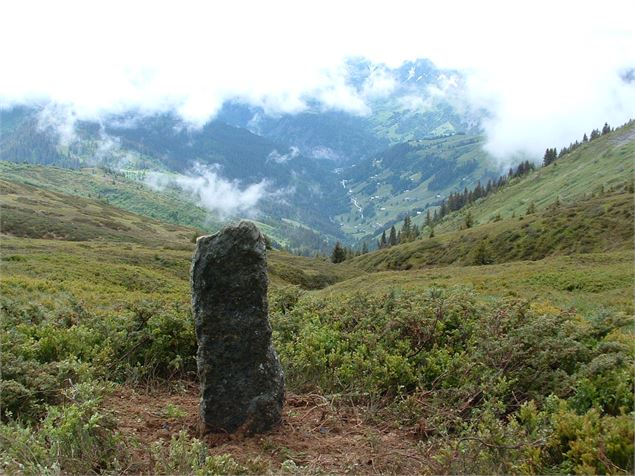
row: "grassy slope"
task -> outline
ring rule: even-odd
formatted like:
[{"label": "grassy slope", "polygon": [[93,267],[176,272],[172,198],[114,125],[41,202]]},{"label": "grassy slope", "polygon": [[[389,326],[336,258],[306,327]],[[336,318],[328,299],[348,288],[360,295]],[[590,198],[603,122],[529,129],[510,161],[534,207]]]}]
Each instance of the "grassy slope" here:
[{"label": "grassy slope", "polygon": [[[584,313],[593,312],[599,307],[608,307],[633,314],[633,284],[635,277],[633,262],[633,193],[614,193],[586,200],[577,204],[544,211],[518,219],[510,219],[483,225],[471,229],[451,232],[382,250],[355,258],[351,263],[368,271],[380,271],[339,283],[320,292],[328,294],[346,294],[359,291],[384,293],[390,290],[421,290],[433,286],[446,287],[466,284],[486,296],[517,296],[562,307],[572,307]],[[478,251],[484,242],[485,256],[495,264],[477,265],[481,256]]]},{"label": "grassy slope", "polygon": [[[489,296],[516,295],[588,310],[600,306],[607,306],[633,313],[633,234],[634,198],[625,185],[632,181],[635,158],[635,124],[621,128],[582,147],[548,167],[540,169],[468,208],[476,220],[476,227],[464,229],[464,210],[452,216],[435,230],[438,235],[367,254],[352,260],[352,264],[372,273],[339,283],[320,292],[320,294],[345,294],[362,290],[381,293],[391,289],[421,289],[432,286],[468,285]],[[529,215],[525,214],[529,201],[535,201],[537,212]],[[498,221],[490,221],[497,213],[503,218]],[[557,196],[562,204],[553,206]]]},{"label": "grassy slope", "polygon": [[[630,124],[586,144],[552,164],[513,182],[498,192],[450,216],[436,227],[436,238],[426,238],[366,255],[354,260],[355,264],[369,271],[453,264],[480,264],[475,249],[484,242],[489,262],[497,263],[527,259],[540,259],[552,254],[565,254],[609,251],[615,249],[633,249],[633,193],[628,193],[628,184],[632,183],[635,163],[635,124]],[[473,215],[475,226],[465,230],[464,217],[468,211]],[[532,200],[536,206],[537,213],[526,215],[527,206]],[[501,218],[498,222],[493,220],[498,213]],[[554,206],[559,196],[560,206]]]},{"label": "grassy slope", "polygon": [[454,264],[500,263],[528,259],[534,260],[557,254],[586,253],[633,249],[633,193],[613,193],[545,210],[526,216],[489,223],[472,228],[440,234],[432,238],[425,238],[367,254],[352,260],[354,264],[368,271],[395,270]]},{"label": "grassy slope", "polygon": [[[222,226],[220,219],[176,191],[167,189],[160,192],[154,191],[138,181],[127,178],[122,174],[107,173],[101,168],[86,168],[79,170],[73,170],[57,167],[0,161],[0,173],[3,179],[15,184],[26,185],[49,191],[85,198],[96,199],[136,214],[169,223],[197,228],[206,232],[218,231]],[[287,226],[276,226],[276,222],[270,219],[268,223],[256,221],[261,230],[282,246],[292,245],[289,239]],[[301,223],[286,220],[288,225],[312,229]]]},{"label": "grassy slope", "polygon": [[[549,166],[537,168],[535,172],[514,182],[497,193],[480,201],[470,208],[476,223],[486,223],[498,214],[504,219],[514,215],[519,216],[525,213],[530,202],[534,202],[538,210],[543,209],[554,202],[558,196],[561,202],[571,202],[598,192],[601,187],[608,189],[632,180],[635,172],[635,122],[581,146],[571,153],[559,159]],[[465,211],[452,217],[437,229],[442,230],[456,229],[462,224]],[[423,218],[417,220],[422,222]]]},{"label": "grassy slope", "polygon": [[108,174],[102,170],[88,168],[76,171],[62,168],[0,161],[0,172],[6,180],[47,190],[80,197],[104,200],[113,205],[128,211],[166,222],[196,227],[210,231],[220,229],[219,221],[213,217],[205,210],[168,192],[158,193],[138,182],[127,179],[123,176]]},{"label": "grassy slope", "polygon": [[[162,301],[180,296],[177,300],[189,303],[189,270],[194,246],[179,249],[145,244],[101,242],[97,241],[77,242],[25,238],[2,235],[2,294],[7,297],[17,296],[25,292],[44,297],[60,293],[68,293],[88,303],[109,307],[117,303],[139,300]],[[282,252],[272,251],[268,253],[269,276],[273,287],[297,284],[310,290],[361,274],[350,267],[332,265],[328,262],[299,257]]]},{"label": "grassy slope", "polygon": [[[153,293],[171,293],[175,288],[186,297],[189,293],[189,265],[194,246],[190,239],[198,230],[161,222],[131,213],[100,201],[52,192],[28,185],[2,180],[0,184],[0,196],[2,236],[3,277],[6,283],[17,281],[17,285],[45,289],[51,286],[58,290],[71,289],[79,292],[86,299],[102,295],[109,302],[111,291],[122,295],[130,292]],[[278,251],[270,251],[268,258],[270,276],[273,286],[296,284],[307,289],[319,288],[362,273],[347,264],[337,266],[325,260],[301,257]],[[108,284],[103,288],[102,278],[94,276],[105,276]]]},{"label": "grassy slope", "polygon": [[0,183],[2,212],[1,217],[2,231],[17,236],[66,239],[75,241],[96,240],[115,242],[131,242],[158,245],[168,244],[179,247],[187,246],[196,229],[162,223],[112,206],[102,201],[66,195],[61,193],[48,191],[28,185],[1,180]]},{"label": "grassy slope", "polygon": [[630,251],[617,251],[606,253],[597,253],[569,256],[555,256],[536,261],[519,261],[497,265],[475,266],[449,266],[403,271],[386,271],[368,274],[338,283],[317,292],[323,296],[346,295],[357,292],[368,292],[382,294],[391,291],[410,290],[419,291],[432,287],[450,287],[458,285],[465,285],[473,288],[482,295],[491,297],[516,296],[564,308],[574,308],[584,314],[595,311],[599,307],[610,307],[630,314],[634,313],[633,300],[633,281],[635,277],[633,266],[634,253]]}]

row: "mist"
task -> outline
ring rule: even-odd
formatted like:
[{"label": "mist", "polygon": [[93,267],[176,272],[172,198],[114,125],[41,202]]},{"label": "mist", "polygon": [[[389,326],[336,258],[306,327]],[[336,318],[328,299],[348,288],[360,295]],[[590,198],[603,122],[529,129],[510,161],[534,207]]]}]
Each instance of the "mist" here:
[{"label": "mist", "polygon": [[237,180],[232,181],[222,178],[219,174],[218,167],[196,163],[186,175],[153,172],[148,174],[144,180],[146,185],[153,189],[162,191],[169,187],[179,189],[201,207],[216,215],[217,218],[222,219],[238,215],[254,218],[259,214],[257,206],[262,199],[270,194],[268,190],[269,185],[267,181],[262,181],[244,186]]},{"label": "mist", "polygon": [[[56,116],[67,118],[57,124],[62,142],[70,139],[75,120],[97,120],[131,111],[140,114],[177,113],[192,127],[200,127],[214,117],[226,101],[238,100],[264,108],[265,114],[299,113],[317,101],[323,108],[363,115],[372,114],[371,101],[394,91],[395,80],[385,71],[417,58],[430,58],[437,66],[458,71],[454,84],[446,78],[403,99],[404,106],[425,110],[444,97],[459,111],[486,111],[482,125],[487,138],[487,149],[501,161],[520,152],[537,158],[546,147],[562,147],[606,121],[615,126],[627,121],[635,112],[635,82],[627,80],[635,65],[635,2],[618,1],[603,5],[588,1],[564,2],[456,2],[432,5],[401,1],[384,4],[346,2],[232,2],[221,5],[194,1],[179,3],[178,9],[168,2],[111,2],[101,5],[67,1],[53,2],[22,1],[3,6],[5,20],[0,35],[3,49],[3,73],[0,77],[0,106],[47,104],[42,119],[43,127],[53,126]],[[379,65],[361,88],[352,87],[347,77],[346,60],[353,57],[364,57]]]}]

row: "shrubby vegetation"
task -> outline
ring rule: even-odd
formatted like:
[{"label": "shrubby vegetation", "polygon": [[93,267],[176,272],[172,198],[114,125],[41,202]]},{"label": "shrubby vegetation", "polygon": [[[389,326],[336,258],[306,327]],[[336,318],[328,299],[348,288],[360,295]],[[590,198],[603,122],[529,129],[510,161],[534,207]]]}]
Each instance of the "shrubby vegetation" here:
[{"label": "shrubby vegetation", "polygon": [[626,316],[607,312],[585,318],[572,312],[516,299],[485,303],[468,289],[458,288],[448,291],[433,288],[424,293],[393,293],[382,296],[357,295],[328,300],[302,296],[297,288],[287,288],[274,300],[274,333],[291,389],[300,392],[313,391],[343,397],[372,408],[375,417],[414,427],[431,459],[431,471],[438,473],[628,473],[633,471],[633,344]]},{"label": "shrubby vegetation", "polygon": [[[27,418],[34,415],[20,413],[13,415],[11,411],[3,409],[3,425],[0,425],[0,441],[1,469],[11,474],[85,474],[99,472],[116,472],[122,469],[128,456],[123,440],[116,430],[116,422],[112,416],[100,408],[101,399],[105,389],[103,385],[93,382],[73,383],[70,378],[60,385],[49,388],[49,397],[54,397],[56,403],[40,407],[42,416],[37,422],[29,422]],[[30,405],[31,410],[35,407],[35,397],[28,395],[22,395],[22,401]],[[27,379],[38,378],[37,371],[31,368],[31,373],[25,375]],[[2,395],[4,400],[7,387],[3,387]]]},{"label": "shrubby vegetation", "polygon": [[2,417],[16,418],[22,421],[36,421],[45,414],[49,405],[62,401],[64,390],[70,385],[98,380],[130,381],[191,376],[195,369],[196,343],[189,308],[183,308],[177,304],[151,304],[143,302],[135,303],[109,315],[93,313],[72,299],[57,301],[50,310],[41,305],[32,305],[4,299],[1,304],[3,314],[2,331]]},{"label": "shrubby vegetation", "polygon": [[[541,197],[528,190],[513,220],[493,217],[485,226],[476,204],[462,218],[464,229],[432,239],[410,240],[415,226],[405,219],[400,238],[410,242],[334,265],[326,260],[310,260],[275,251],[269,254],[271,285],[270,309],[275,342],[285,369],[290,392],[316,396],[363,418],[369,423],[415,435],[417,456],[430,474],[473,474],[633,474],[635,344],[632,324],[632,184],[621,177],[607,181],[607,189],[572,203]],[[117,385],[167,385],[172,381],[194,381],[196,345],[187,292],[192,230],[149,223],[100,205],[93,214],[108,224],[65,220],[54,214],[89,203],[77,200],[56,211],[44,206],[55,197],[47,192],[11,201],[7,223],[22,236],[39,237],[56,223],[64,237],[87,241],[34,240],[3,235],[1,298],[0,472],[12,474],[61,474],[124,473],[130,469],[135,438],[121,433],[104,400]],[[158,474],[231,474],[264,473],[272,469],[264,462],[211,454],[204,442],[185,432],[176,432],[148,447],[148,470]],[[362,272],[449,264],[493,266],[431,268],[425,271],[366,274]],[[290,459],[274,469],[295,474],[306,470]],[[112,234],[100,243],[82,235],[98,229]],[[540,170],[546,176],[565,167],[566,160]],[[166,415],[178,415],[183,409],[167,405]],[[483,293],[451,284],[470,282]],[[305,290],[323,288],[339,281],[346,281],[319,292]],[[397,230],[387,240],[396,244]],[[503,187],[503,195],[519,184]]]},{"label": "shrubby vegetation", "polygon": [[[424,292],[393,292],[383,295],[356,294],[342,297],[319,298],[292,285],[273,291],[270,300],[275,342],[286,370],[289,389],[294,392],[320,392],[342,405],[358,405],[370,420],[392,421],[417,433],[422,452],[429,457],[430,471],[437,473],[628,473],[633,471],[633,342],[626,316],[607,310],[588,316],[514,298],[492,302],[461,286],[448,290],[431,288]],[[99,406],[109,383],[193,378],[195,342],[189,309],[167,301],[160,306],[137,301],[109,314],[96,313],[69,297],[46,305],[4,300],[2,337],[3,401],[0,446],[4,471],[30,474],[118,471],[128,458],[127,443],[118,433],[111,416]],[[256,466],[245,467],[228,457],[208,456],[202,443],[183,434],[153,447],[157,473],[240,473],[256,471]]]},{"label": "shrubby vegetation", "polygon": [[151,449],[154,462],[153,473],[159,475],[172,475],[193,474],[197,476],[216,475],[264,474],[267,468],[258,461],[250,461],[249,467],[241,465],[230,454],[216,455],[209,455],[207,446],[199,439],[190,437],[184,430],[172,436],[169,442],[161,440],[155,443]]}]

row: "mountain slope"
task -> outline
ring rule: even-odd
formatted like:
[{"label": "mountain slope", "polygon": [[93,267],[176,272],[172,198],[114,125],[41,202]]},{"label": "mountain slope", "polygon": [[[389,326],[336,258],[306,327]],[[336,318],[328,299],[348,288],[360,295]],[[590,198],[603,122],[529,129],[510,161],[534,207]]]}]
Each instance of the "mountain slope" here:
[{"label": "mountain slope", "polygon": [[570,202],[595,195],[614,186],[621,187],[626,183],[632,183],[635,172],[635,121],[580,146],[572,152],[565,155],[546,167],[539,167],[524,177],[516,179],[496,193],[481,200],[458,214],[451,215],[447,221],[439,226],[439,230],[456,229],[462,225],[464,214],[469,210],[476,223],[486,223],[498,215],[503,218],[523,215],[532,201],[539,211],[557,201]]},{"label": "mountain slope", "polygon": [[[497,263],[529,259],[536,260],[555,254],[570,254],[633,249],[633,170],[635,166],[635,124],[629,124],[596,139],[557,160],[552,164],[515,179],[495,193],[477,201],[473,204],[449,215],[435,227],[435,238],[427,238],[430,228],[425,228],[420,239],[355,258],[353,262],[367,270],[404,269],[457,263],[462,265]],[[412,221],[423,226],[423,215],[417,215]],[[472,226],[466,229],[466,217],[469,212]],[[534,211],[528,210],[533,203]]]},{"label": "mountain slope", "polygon": [[[109,169],[91,168],[72,170],[57,167],[7,162],[0,161],[0,172],[3,178],[15,184],[30,186],[37,189],[36,193],[46,191],[97,200],[101,203],[113,205],[122,209],[145,217],[175,224],[193,227],[210,232],[218,230],[224,222],[215,214],[196,205],[195,196],[184,194],[182,190],[169,187],[159,191],[149,188],[144,182],[137,179],[138,174],[131,172],[117,172]],[[262,213],[255,220],[261,228],[272,240],[275,246],[286,247],[299,251],[314,254],[315,250],[329,251],[331,246],[328,240],[336,240],[298,222],[286,219],[277,219]],[[24,199],[28,199],[28,190],[22,188]]]},{"label": "mountain slope", "polygon": [[437,69],[430,61],[421,59],[406,63],[395,69],[358,58],[349,60],[345,66],[344,80],[347,87],[363,101],[370,111],[353,113],[325,110],[323,103],[309,103],[305,111],[293,114],[269,114],[262,108],[234,102],[224,105],[219,114],[219,119],[230,124],[249,129],[274,141],[296,146],[305,156],[331,160],[338,166],[356,163],[397,143],[425,137],[449,135],[458,132],[477,133],[480,112],[459,112],[453,101],[453,95],[460,86],[461,78],[457,71]]},{"label": "mountain slope", "polygon": [[[342,164],[358,164],[361,170],[374,154],[389,156],[396,151],[386,147],[408,140],[477,132],[478,114],[471,118],[459,110],[451,99],[462,81],[457,72],[441,70],[425,59],[409,62],[396,69],[359,59],[352,59],[344,66],[345,87],[369,108],[352,113],[330,108],[318,100],[307,103],[307,109],[296,114],[274,114],[263,108],[237,103],[226,103],[215,119],[200,127],[191,127],[173,113],[143,115],[132,112],[91,121],[78,120],[72,111],[49,104],[36,108],[17,108],[0,111],[0,160],[59,166],[64,168],[105,167],[140,177],[147,172],[200,176],[209,170],[236,189],[244,189],[252,184],[266,184],[266,189],[258,203],[261,221],[280,227],[280,234],[294,235],[292,248],[303,251],[325,251],[336,239],[349,243],[372,232],[379,225],[357,217],[357,206],[340,183],[343,177],[336,172]],[[462,187],[461,174],[487,168],[480,155],[456,167],[447,167],[435,180]],[[389,203],[380,205],[396,212],[380,219],[382,225],[397,218],[404,208]],[[302,238],[306,230],[325,235],[323,244],[313,236]],[[394,164],[396,181],[404,179],[400,164]],[[369,181],[369,177],[351,177],[360,182]],[[400,197],[402,204],[408,205],[409,197]],[[447,166],[431,161],[428,166]],[[425,196],[417,205],[428,204]],[[296,224],[295,229],[288,228],[290,223]],[[394,191],[398,196],[404,189]]]},{"label": "mountain slope", "polygon": [[[271,142],[250,132],[215,121],[198,130],[188,128],[171,114],[147,118],[121,117],[111,120],[106,127],[96,123],[83,122],[77,123],[75,136],[68,144],[58,141],[57,130],[50,126],[46,127],[39,123],[38,110],[25,110],[0,111],[3,123],[9,123],[10,127],[0,129],[0,160],[74,168],[100,166],[123,172],[125,176],[141,179],[151,171],[163,174],[167,181],[180,177],[200,177],[205,170],[214,172],[215,183],[201,185],[213,188],[216,184],[240,194],[250,184],[262,183],[257,209],[242,210],[241,215],[258,215],[260,219],[280,229],[278,236],[282,243],[299,250],[326,250],[337,239],[347,239],[332,221],[331,216],[344,210],[345,193],[337,184],[337,176],[317,161],[300,156],[297,152]],[[169,213],[178,213],[178,218],[159,217],[184,224],[200,226],[200,212],[195,219],[178,206]],[[178,202],[198,202],[198,194],[207,191],[197,186],[196,193],[183,193],[176,197],[176,189],[167,192]],[[116,197],[117,186],[109,194],[121,205],[128,196]],[[195,164],[202,164],[203,170],[188,172]],[[211,212],[212,221],[219,222],[218,216]],[[74,187],[70,187],[62,192],[73,193]],[[318,239],[318,233],[324,234],[324,239]],[[284,220],[298,224],[293,226]],[[307,237],[307,229],[313,234]]]},{"label": "mountain slope", "polygon": [[[101,268],[111,263],[115,269],[122,261],[127,265],[149,267],[160,274],[175,273],[187,284],[191,257],[194,247],[193,238],[201,234],[201,230],[161,222],[120,209],[102,201],[49,191],[23,183],[0,180],[0,229],[3,251],[3,271],[32,277],[40,280],[57,279],[66,261],[76,263],[83,256],[86,262],[75,270],[82,273],[81,279],[74,275],[72,280],[90,280],[90,274],[95,268],[90,266],[90,262],[99,260]],[[349,264],[337,266],[324,259],[312,259],[274,250],[268,252],[269,273],[274,286],[297,285],[306,289],[317,289],[364,273]],[[129,279],[134,270],[126,270],[125,279]],[[37,259],[28,258],[33,254],[37,255]],[[259,225],[264,232],[267,226]],[[25,268],[25,260],[31,264]]]},{"label": "mountain slope", "polygon": [[541,211],[530,215],[488,223],[472,228],[441,233],[432,238],[425,237],[414,241],[379,250],[353,259],[352,263],[368,271],[377,270],[396,270],[435,266],[485,264],[525,260],[538,260],[553,255],[629,250],[633,248],[633,194],[621,191]]},{"label": "mountain slope", "polygon": [[123,242],[173,245],[178,244],[184,247],[198,230],[163,223],[113,207],[105,202],[46,190],[22,183],[0,180],[1,204],[2,212],[0,219],[2,233],[25,237],[69,240],[73,241],[100,240],[115,242]]},{"label": "mountain slope", "polygon": [[7,162],[0,162],[0,173],[5,180],[54,192],[86,198],[97,199],[127,211],[174,224],[189,226],[211,231],[220,229],[220,221],[211,213],[197,206],[191,201],[186,200],[169,190],[159,192],[149,189],[143,182],[127,179],[124,174],[97,168],[88,168],[76,170],[70,170],[63,168]]},{"label": "mountain slope", "polygon": [[451,192],[474,186],[479,179],[483,182],[497,175],[490,157],[483,149],[484,139],[479,136],[455,135],[450,137],[412,141],[398,144],[341,172],[342,184],[347,190],[351,204],[348,212],[338,216],[343,231],[361,239],[371,238],[395,221],[400,219],[407,213],[414,215],[439,202]]}]

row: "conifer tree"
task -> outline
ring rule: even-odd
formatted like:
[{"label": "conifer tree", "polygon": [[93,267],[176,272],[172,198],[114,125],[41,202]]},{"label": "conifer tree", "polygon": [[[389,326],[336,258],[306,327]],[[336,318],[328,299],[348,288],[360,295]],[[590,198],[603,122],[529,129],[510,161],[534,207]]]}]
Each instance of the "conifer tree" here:
[{"label": "conifer tree", "polygon": [[473,217],[471,213],[471,211],[468,211],[466,216],[465,217],[465,224],[466,228],[471,228],[473,225]]},{"label": "conifer tree", "polygon": [[267,250],[272,250],[272,242],[269,236],[265,234],[264,235],[265,246]]},{"label": "conifer tree", "polygon": [[410,216],[406,215],[404,222],[401,229],[399,237],[399,242],[402,243],[406,242],[411,241],[412,237],[412,224]]},{"label": "conifer tree", "polygon": [[384,248],[387,246],[387,242],[385,230],[384,230],[380,239],[380,244],[379,249]]},{"label": "conifer tree", "polygon": [[473,256],[473,264],[480,265],[486,265],[494,263],[493,252],[490,245],[486,240],[482,240],[476,248],[475,248]]},{"label": "conifer tree", "polygon": [[546,166],[550,165],[552,162],[556,160],[557,156],[557,149],[555,148],[550,148],[546,149],[545,154],[543,158],[543,165]]},{"label": "conifer tree", "polygon": [[447,213],[448,212],[448,208],[446,204],[445,200],[444,200],[441,205],[439,213],[439,219],[443,218]]},{"label": "conifer tree", "polygon": [[339,241],[337,241],[333,249],[331,256],[331,261],[334,263],[338,263],[342,262],[346,259],[347,255],[347,254],[346,250],[342,247]]},{"label": "conifer tree", "polygon": [[397,239],[397,235],[395,227],[393,225],[390,230],[390,233],[388,241],[389,246],[393,246],[397,244],[398,243]]}]

